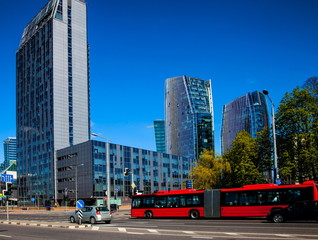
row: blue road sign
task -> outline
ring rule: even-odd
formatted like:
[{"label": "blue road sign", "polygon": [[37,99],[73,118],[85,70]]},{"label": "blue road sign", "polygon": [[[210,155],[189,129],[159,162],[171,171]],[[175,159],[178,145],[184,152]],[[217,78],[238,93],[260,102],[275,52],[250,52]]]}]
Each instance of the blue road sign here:
[{"label": "blue road sign", "polygon": [[85,205],[83,200],[78,200],[76,203],[76,205],[78,209],[82,209]]},{"label": "blue road sign", "polygon": [[31,198],[31,201],[34,202],[35,200],[35,198]]},{"label": "blue road sign", "polygon": [[13,180],[13,175],[3,174],[1,174],[1,181],[4,182],[12,182]]},{"label": "blue road sign", "polygon": [[277,178],[275,181],[277,185],[281,185],[281,179]]},{"label": "blue road sign", "polygon": [[187,180],[186,183],[186,188],[188,189],[192,189],[193,188],[192,181],[193,180]]}]

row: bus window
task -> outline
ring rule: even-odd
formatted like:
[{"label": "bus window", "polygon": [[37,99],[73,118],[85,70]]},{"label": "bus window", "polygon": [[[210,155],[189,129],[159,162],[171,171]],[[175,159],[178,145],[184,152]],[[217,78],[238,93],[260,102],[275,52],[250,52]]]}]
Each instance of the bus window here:
[{"label": "bus window", "polygon": [[236,192],[227,192],[223,195],[225,195],[224,200],[222,202],[223,204],[221,205],[226,206],[237,206],[238,202],[238,193]]},{"label": "bus window", "polygon": [[186,207],[186,196],[182,195],[180,197],[180,206],[182,207]]},{"label": "bus window", "polygon": [[153,208],[154,206],[154,197],[144,197],[143,199],[143,203],[142,207],[145,208]]},{"label": "bus window", "polygon": [[196,207],[203,206],[202,195],[189,195],[185,198],[187,199],[186,204],[186,206],[191,207]]},{"label": "bus window", "polygon": [[179,196],[168,196],[167,199],[167,206],[170,207],[179,207],[180,203]]},{"label": "bus window", "polygon": [[246,206],[253,205],[257,205],[257,197],[256,192],[252,191],[248,191],[244,193],[240,193],[239,196],[239,202],[240,206]]},{"label": "bus window", "polygon": [[161,197],[162,196],[157,196],[155,199],[155,208],[163,208],[167,207],[167,198],[163,196]]},{"label": "bus window", "polygon": [[141,204],[141,199],[139,198],[134,198],[132,202],[132,208],[140,208]]},{"label": "bus window", "polygon": [[268,202],[268,192],[264,191],[258,191],[257,194],[257,199],[258,205],[266,205]]},{"label": "bus window", "polygon": [[268,194],[268,202],[271,203],[280,203],[282,198],[283,193],[281,191],[277,190],[275,191],[274,189],[273,191],[269,191]]}]

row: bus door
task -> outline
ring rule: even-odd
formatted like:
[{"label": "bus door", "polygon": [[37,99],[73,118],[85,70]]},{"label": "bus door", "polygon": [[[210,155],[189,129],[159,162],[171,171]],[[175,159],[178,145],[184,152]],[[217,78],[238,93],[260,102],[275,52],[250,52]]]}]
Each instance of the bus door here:
[{"label": "bus door", "polygon": [[221,193],[220,195],[220,190],[205,190],[204,193],[204,217],[209,218],[220,218],[221,214],[219,213],[221,212],[220,199]]}]

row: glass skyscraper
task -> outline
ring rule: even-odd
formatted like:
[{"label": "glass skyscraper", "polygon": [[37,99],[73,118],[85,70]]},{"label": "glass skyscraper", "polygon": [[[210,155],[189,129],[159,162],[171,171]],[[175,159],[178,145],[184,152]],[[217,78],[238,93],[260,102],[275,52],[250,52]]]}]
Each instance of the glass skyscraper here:
[{"label": "glass skyscraper", "polygon": [[17,163],[19,195],[20,200],[25,201],[33,197],[41,201],[48,200],[54,200],[56,196],[55,169],[56,165],[55,154],[56,150],[89,140],[90,133],[89,92],[89,79],[86,6],[85,0],[50,0],[31,21],[25,28],[22,37],[19,47],[16,53],[16,108],[17,142]]},{"label": "glass skyscraper", "polygon": [[255,92],[248,93],[238,98],[223,106],[222,126],[221,135],[222,153],[225,153],[231,146],[232,142],[240,131],[244,130],[250,133],[250,135],[254,138],[256,137],[256,133],[260,131],[265,127],[269,127],[269,120],[267,106],[265,97],[262,93],[258,91],[253,91]]},{"label": "glass skyscraper", "polygon": [[5,140],[4,141],[4,161],[1,165],[0,170],[4,170],[6,168],[10,165],[10,161],[16,161],[16,138],[14,137],[9,137]]},{"label": "glass skyscraper", "polygon": [[184,76],[178,76],[180,77],[167,78],[165,86],[165,106],[166,152],[170,154],[192,158],[198,158],[203,150],[204,149],[214,150],[214,115],[213,111],[212,88],[211,80],[206,81],[201,79]]},{"label": "glass skyscraper", "polygon": [[166,152],[165,137],[165,120],[157,119],[159,120],[154,120],[154,128],[155,132],[156,146],[157,152],[161,152],[164,153]]}]

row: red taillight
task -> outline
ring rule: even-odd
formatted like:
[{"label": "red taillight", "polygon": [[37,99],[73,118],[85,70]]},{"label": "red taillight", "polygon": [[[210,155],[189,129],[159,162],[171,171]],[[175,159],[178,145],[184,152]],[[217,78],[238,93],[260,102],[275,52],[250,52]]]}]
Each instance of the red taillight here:
[{"label": "red taillight", "polygon": [[100,215],[100,211],[96,211],[96,215]]}]

